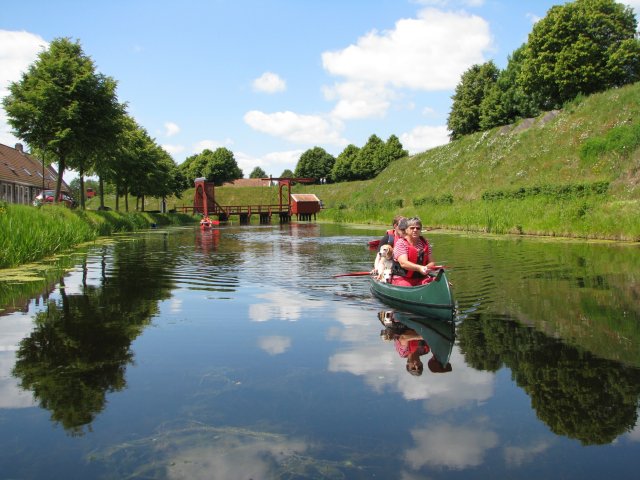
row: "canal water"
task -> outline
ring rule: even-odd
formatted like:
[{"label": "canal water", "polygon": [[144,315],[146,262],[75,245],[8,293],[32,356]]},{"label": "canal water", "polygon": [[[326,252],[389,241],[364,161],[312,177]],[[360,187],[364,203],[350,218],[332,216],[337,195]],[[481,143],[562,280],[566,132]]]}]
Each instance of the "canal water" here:
[{"label": "canal water", "polygon": [[[449,324],[391,310],[370,295],[367,277],[333,275],[370,270],[375,253],[367,248],[367,241],[382,236],[378,228],[294,223],[264,226],[225,226],[209,231],[190,228],[160,229],[121,237],[33,267],[39,280],[25,281],[24,274],[0,273],[0,479],[77,479],[166,478],[175,479],[405,479],[564,478],[569,479],[636,478],[640,463],[640,245],[427,232],[437,261],[446,266],[458,307],[454,322]],[[422,339],[422,375],[410,374],[397,346],[405,339]]]}]

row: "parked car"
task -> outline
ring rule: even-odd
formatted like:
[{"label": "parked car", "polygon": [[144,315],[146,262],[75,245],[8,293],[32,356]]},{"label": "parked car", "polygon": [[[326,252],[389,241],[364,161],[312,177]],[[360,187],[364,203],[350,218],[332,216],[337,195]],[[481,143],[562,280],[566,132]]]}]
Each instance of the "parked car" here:
[{"label": "parked car", "polygon": [[[44,204],[48,204],[52,203],[55,195],[55,190],[45,190],[41,192],[34,198],[33,203],[34,206],[41,206],[44,202]],[[59,198],[59,202],[70,208],[75,208],[76,204],[75,200],[66,192],[61,192]]]}]

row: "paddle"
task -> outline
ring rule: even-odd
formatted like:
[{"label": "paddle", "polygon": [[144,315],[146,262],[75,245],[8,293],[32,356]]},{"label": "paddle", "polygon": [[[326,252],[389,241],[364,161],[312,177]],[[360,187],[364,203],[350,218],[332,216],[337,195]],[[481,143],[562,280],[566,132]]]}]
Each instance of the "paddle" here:
[{"label": "paddle", "polygon": [[371,274],[371,272],[369,271],[364,271],[360,272],[353,272],[341,274],[337,274],[332,276],[334,278],[338,277],[351,276],[367,276]]}]

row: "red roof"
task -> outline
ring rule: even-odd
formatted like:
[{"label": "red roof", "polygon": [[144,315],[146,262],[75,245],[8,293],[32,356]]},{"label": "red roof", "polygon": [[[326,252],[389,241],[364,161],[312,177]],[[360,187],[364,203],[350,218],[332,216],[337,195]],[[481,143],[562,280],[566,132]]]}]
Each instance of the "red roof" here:
[{"label": "red roof", "polygon": [[291,194],[291,197],[294,201],[299,202],[319,202],[319,201],[318,197],[314,194]]},{"label": "red roof", "polygon": [[[15,149],[0,143],[0,181],[10,183],[41,188],[43,184],[43,172],[42,163],[24,152],[21,144],[17,144]],[[58,176],[56,171],[51,165],[45,168],[44,174],[45,188],[54,188]],[[68,186],[63,181],[63,188],[68,190]]]}]

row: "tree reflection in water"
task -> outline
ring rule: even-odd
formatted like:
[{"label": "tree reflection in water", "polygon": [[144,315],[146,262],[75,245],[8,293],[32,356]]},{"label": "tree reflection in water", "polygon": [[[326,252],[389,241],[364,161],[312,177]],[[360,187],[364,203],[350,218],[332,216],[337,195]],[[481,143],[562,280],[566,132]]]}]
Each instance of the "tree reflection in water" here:
[{"label": "tree reflection in water", "polygon": [[170,262],[134,262],[129,258],[123,261],[116,260],[117,275],[108,276],[102,261],[101,287],[86,285],[86,264],[83,268],[83,290],[81,294],[69,295],[65,292],[64,277],[60,279],[59,301],[48,300],[45,310],[36,314],[34,331],[20,342],[13,374],[19,379],[21,388],[30,390],[41,406],[51,412],[51,419],[72,435],[84,435],[85,427],[90,431],[92,422],[105,406],[107,393],[122,390],[126,385],[125,374],[126,366],[134,360],[130,344],[143,330],[158,309],[158,300],[168,297],[167,285],[160,286],[164,279],[163,270],[171,268]]},{"label": "tree reflection in water", "polygon": [[554,433],[577,439],[584,445],[608,444],[624,433],[633,429],[637,421],[637,411],[640,394],[640,370],[615,361],[598,358],[586,351],[582,351],[534,329],[525,327],[509,319],[482,315],[467,319],[458,328],[459,345],[468,365],[481,370],[496,371],[504,365],[509,368],[516,383],[527,392],[538,417],[548,425]]}]

